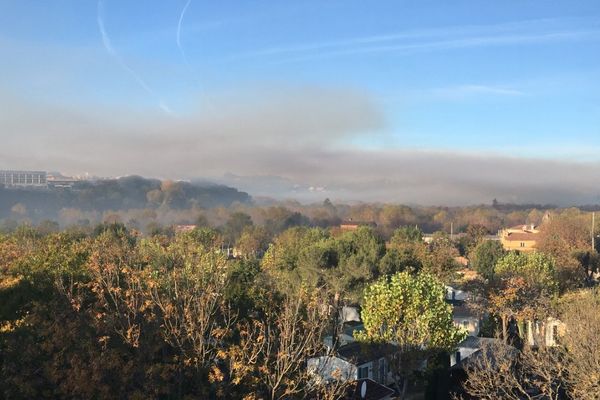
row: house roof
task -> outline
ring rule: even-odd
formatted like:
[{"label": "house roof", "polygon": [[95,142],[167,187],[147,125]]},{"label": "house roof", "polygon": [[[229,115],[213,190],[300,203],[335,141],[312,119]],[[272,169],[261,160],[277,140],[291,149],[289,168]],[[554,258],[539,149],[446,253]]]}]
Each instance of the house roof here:
[{"label": "house roof", "polygon": [[479,349],[483,346],[487,344],[491,344],[497,342],[499,339],[482,337],[468,336],[456,346],[460,348]]},{"label": "house roof", "polygon": [[532,224],[520,224],[522,225],[518,225],[508,228],[508,230],[516,230],[529,231],[536,230],[538,227]]},{"label": "house roof", "polygon": [[510,357],[516,357],[518,350],[511,346],[503,343],[500,339],[476,337],[469,336],[457,346],[460,347],[473,349],[477,350],[468,357],[463,359],[451,367],[451,369],[459,370],[464,369],[473,363],[477,363],[482,357],[486,357],[494,368],[496,368],[498,362],[496,354],[494,351],[494,346],[507,346],[507,352]]},{"label": "house roof", "polygon": [[190,232],[194,230],[197,226],[193,224],[179,224],[181,225],[176,225],[174,228],[176,232]]},{"label": "house roof", "polygon": [[340,347],[337,351],[337,356],[355,365],[360,365],[372,361],[377,360],[387,355],[393,354],[397,351],[397,347],[390,344],[373,344],[354,342]]},{"label": "house roof", "polygon": [[358,221],[350,220],[346,220],[342,222],[341,222],[340,226],[354,226],[356,227],[361,226],[365,226],[376,227],[377,226],[375,222],[371,221]]},{"label": "house roof", "polygon": [[[347,399],[379,400],[388,398],[395,393],[392,389],[386,386],[380,384],[370,379],[361,379],[353,382],[350,386]],[[365,397],[361,397],[361,389],[364,383],[366,386],[366,392]]]},{"label": "house roof", "polygon": [[509,233],[505,236],[505,240],[510,241],[533,241],[537,240],[538,236],[538,234],[537,233],[527,232],[519,232],[517,233]]}]

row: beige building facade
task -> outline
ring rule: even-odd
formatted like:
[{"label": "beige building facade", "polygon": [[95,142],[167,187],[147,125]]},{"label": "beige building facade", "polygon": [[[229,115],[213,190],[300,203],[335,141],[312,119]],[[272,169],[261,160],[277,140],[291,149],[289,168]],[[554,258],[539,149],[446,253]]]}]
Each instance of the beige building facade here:
[{"label": "beige building facade", "polygon": [[536,250],[537,243],[539,236],[539,229],[532,224],[530,225],[521,225],[504,229],[500,233],[500,237],[503,248],[508,251],[532,252]]}]

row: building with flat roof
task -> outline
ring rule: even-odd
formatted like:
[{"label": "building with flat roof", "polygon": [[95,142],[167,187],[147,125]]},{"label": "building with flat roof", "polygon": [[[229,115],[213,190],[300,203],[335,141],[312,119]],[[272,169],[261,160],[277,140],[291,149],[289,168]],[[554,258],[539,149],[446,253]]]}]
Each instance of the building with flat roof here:
[{"label": "building with flat roof", "polygon": [[0,170],[0,186],[8,188],[47,188],[47,173],[44,171],[24,171],[4,170]]}]

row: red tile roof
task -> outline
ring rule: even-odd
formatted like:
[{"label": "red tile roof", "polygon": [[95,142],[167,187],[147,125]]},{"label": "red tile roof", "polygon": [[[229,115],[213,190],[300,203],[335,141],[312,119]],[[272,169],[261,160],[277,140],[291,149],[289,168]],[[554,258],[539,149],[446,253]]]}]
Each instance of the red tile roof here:
[{"label": "red tile roof", "polygon": [[509,233],[505,236],[505,240],[510,241],[533,241],[537,240],[538,236],[538,234],[529,232],[525,232],[521,233]]}]

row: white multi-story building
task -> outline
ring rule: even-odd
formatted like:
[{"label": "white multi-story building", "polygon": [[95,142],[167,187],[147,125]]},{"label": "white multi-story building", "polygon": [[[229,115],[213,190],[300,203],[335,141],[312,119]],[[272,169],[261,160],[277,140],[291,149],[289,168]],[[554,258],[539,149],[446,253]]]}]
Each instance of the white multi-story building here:
[{"label": "white multi-story building", "polygon": [[47,188],[47,173],[44,171],[22,171],[0,170],[0,185],[9,188],[29,187],[34,188]]}]

